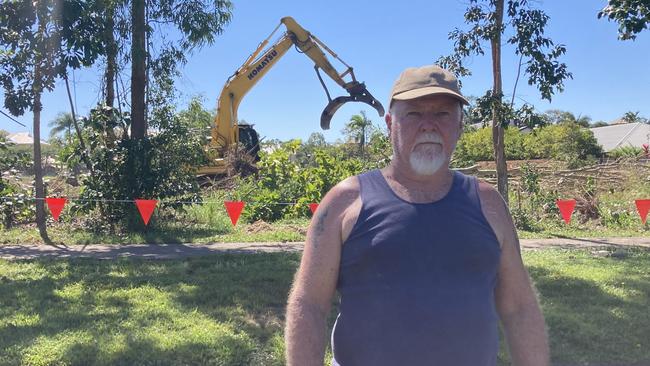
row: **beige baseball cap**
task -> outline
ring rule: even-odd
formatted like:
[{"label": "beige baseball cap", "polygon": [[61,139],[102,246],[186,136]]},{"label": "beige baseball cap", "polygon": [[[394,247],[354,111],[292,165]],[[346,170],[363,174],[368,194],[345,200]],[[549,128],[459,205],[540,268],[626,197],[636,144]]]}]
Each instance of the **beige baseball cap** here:
[{"label": "beige baseball cap", "polygon": [[395,100],[409,100],[418,98],[429,95],[442,94],[448,95],[456,98],[467,106],[469,103],[462,95],[459,88],[457,78],[450,72],[436,65],[428,65],[416,68],[409,68],[403,71],[393,86],[390,96],[390,105]]}]

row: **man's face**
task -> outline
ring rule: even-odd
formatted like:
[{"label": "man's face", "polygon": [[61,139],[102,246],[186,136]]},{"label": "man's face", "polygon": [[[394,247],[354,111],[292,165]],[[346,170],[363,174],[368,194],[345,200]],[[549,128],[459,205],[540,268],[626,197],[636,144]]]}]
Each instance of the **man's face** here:
[{"label": "man's face", "polygon": [[399,166],[408,167],[414,174],[423,176],[432,175],[444,166],[448,166],[452,153],[461,134],[462,111],[458,99],[444,95],[435,95],[404,101],[395,100],[386,119],[387,125],[391,134],[391,140],[394,150],[393,163]]}]

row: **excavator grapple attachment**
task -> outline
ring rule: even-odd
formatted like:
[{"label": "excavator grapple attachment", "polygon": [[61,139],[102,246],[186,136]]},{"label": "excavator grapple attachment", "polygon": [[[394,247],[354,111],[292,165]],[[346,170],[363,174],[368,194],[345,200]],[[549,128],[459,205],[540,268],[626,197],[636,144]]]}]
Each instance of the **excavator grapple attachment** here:
[{"label": "excavator grapple attachment", "polygon": [[383,117],[385,112],[384,108],[380,102],[375,98],[364,88],[359,92],[351,93],[351,96],[340,96],[330,101],[321,114],[321,128],[325,130],[329,129],[331,120],[336,111],[347,102],[361,102],[367,104],[375,109],[378,113],[380,117]]}]

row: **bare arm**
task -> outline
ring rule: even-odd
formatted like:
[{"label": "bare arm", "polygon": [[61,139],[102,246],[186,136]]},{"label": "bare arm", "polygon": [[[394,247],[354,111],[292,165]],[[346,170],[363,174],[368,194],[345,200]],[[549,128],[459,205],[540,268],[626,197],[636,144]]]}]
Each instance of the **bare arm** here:
[{"label": "bare arm", "polygon": [[345,214],[358,196],[358,188],[354,177],[335,186],[321,202],[309,227],[300,267],[296,275],[287,306],[285,337],[287,365],[306,366],[323,365],[326,337],[326,322],[336,288],[344,228]]},{"label": "bare arm", "polygon": [[514,224],[505,203],[498,192],[491,185],[482,183],[479,188],[483,212],[493,228],[501,244],[502,251],[495,297],[497,308],[504,330],[513,365],[532,366],[548,366],[550,362],[549,349],[544,319],[531,281],[522,261],[519,242]]}]

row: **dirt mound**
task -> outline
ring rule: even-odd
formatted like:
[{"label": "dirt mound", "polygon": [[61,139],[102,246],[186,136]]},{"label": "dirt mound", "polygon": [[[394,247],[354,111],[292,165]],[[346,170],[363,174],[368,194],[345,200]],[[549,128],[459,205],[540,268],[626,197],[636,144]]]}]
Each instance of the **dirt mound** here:
[{"label": "dirt mound", "polygon": [[258,220],[251,224],[246,228],[246,232],[250,234],[253,233],[258,233],[266,231],[270,231],[274,228],[268,223],[262,220]]}]

